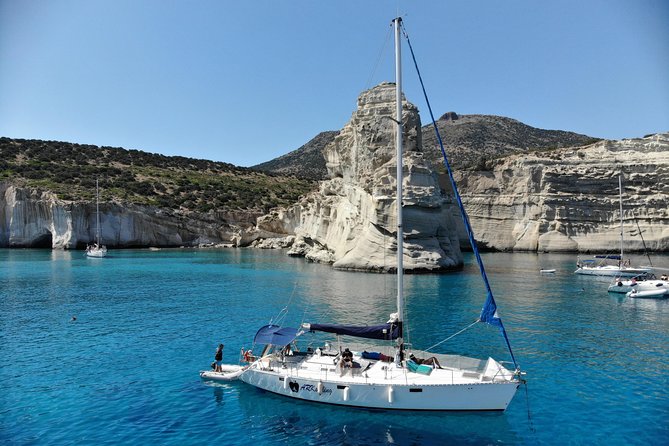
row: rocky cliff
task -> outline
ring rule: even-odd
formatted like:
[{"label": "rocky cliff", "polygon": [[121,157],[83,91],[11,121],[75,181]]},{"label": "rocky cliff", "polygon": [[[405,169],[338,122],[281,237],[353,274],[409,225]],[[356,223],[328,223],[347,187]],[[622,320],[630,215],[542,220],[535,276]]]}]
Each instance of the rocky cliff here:
[{"label": "rocky cliff", "polygon": [[[5,183],[0,185],[0,247],[34,247],[75,249],[84,247],[95,238],[95,204],[88,202],[70,202],[59,200],[53,193],[21,188]],[[113,247],[178,246],[196,246],[215,243],[230,243],[240,231],[239,227],[226,223],[231,219],[239,222],[239,216],[211,215],[206,219],[198,213],[197,218],[154,207],[113,203],[100,203],[101,236],[103,243]]]},{"label": "rocky cliff", "polygon": [[[585,146],[601,139],[566,131],[539,129],[510,118],[491,115],[459,115],[454,112],[447,112],[436,121],[451,166],[457,170],[475,170],[486,169],[486,163],[492,160],[513,154],[520,154],[537,150]],[[322,180],[329,179],[323,149],[336,136],[337,132],[323,132],[301,147],[283,156],[251,168],[278,174],[288,174],[311,179]],[[421,127],[421,133],[424,156],[440,171],[444,171],[442,154],[432,124],[428,124]]]},{"label": "rocky cliff", "polygon": [[[312,151],[329,141],[321,157],[329,180],[320,183],[319,191],[293,202],[316,183],[265,174],[221,163],[144,153],[139,151],[56,142],[0,138],[0,247],[25,247],[82,248],[93,239],[95,228],[94,179],[100,177],[102,190],[101,212],[103,241],[111,247],[229,245],[291,248],[291,253],[344,268],[388,270],[394,268],[394,160],[390,84],[363,93],[349,124],[340,132],[323,133],[309,143]],[[479,152],[483,154],[477,170],[455,168],[458,184],[480,245],[497,250],[612,252],[618,250],[619,228],[617,177],[622,170],[624,181],[625,250],[643,250],[641,237],[632,235],[638,223],[650,251],[669,251],[669,134],[598,143],[572,149],[558,147],[589,141],[589,137],[563,132],[537,130],[506,118],[448,113],[438,123],[453,139],[443,138],[460,162]],[[426,133],[414,106],[405,102],[405,195],[406,265],[416,271],[455,268],[461,263],[457,244],[467,245],[456,208],[449,201],[450,188],[441,176],[438,184],[429,165],[435,154],[421,152]],[[279,203],[284,207],[255,220]]]},{"label": "rocky cliff", "polygon": [[623,211],[626,250],[639,251],[644,250],[642,238],[638,235],[637,222],[647,246],[652,251],[669,251],[669,132],[638,139],[626,139],[618,141],[604,141],[585,147],[514,155],[492,162],[490,171],[457,172],[456,179],[477,238],[481,245],[497,250],[542,251],[617,252],[620,248],[620,225],[618,175],[623,174]]},{"label": "rocky cliff", "polygon": [[[329,180],[320,183],[320,190],[301,199],[295,206],[278,210],[258,220],[257,230],[267,235],[296,235],[290,254],[303,255],[310,260],[333,263],[334,267],[345,269],[386,271],[396,269],[395,171],[396,165],[394,137],[395,128],[392,118],[394,111],[394,84],[384,83],[361,94],[358,99],[358,106],[351,119],[324,151]],[[437,178],[422,154],[420,118],[416,106],[404,101],[403,106],[404,142],[404,191],[403,210],[405,239],[404,266],[409,271],[433,271],[460,267],[462,263],[451,204],[442,193]],[[256,233],[248,233],[248,237],[257,237]]]}]

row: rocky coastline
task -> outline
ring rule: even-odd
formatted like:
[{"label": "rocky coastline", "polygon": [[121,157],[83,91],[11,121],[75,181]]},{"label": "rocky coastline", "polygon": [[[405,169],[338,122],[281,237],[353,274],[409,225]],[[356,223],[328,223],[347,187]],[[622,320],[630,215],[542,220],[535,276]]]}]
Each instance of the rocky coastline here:
[{"label": "rocky coastline", "polygon": [[[287,254],[345,269],[372,271],[394,271],[394,198],[395,168],[392,117],[394,96],[393,84],[385,83],[362,93],[350,120],[339,133],[328,134],[323,152],[328,178],[319,182],[318,190],[308,193],[293,205],[274,209],[269,213],[238,211],[199,213],[112,201],[100,203],[102,241],[111,248],[158,247],[249,247],[287,250]],[[623,177],[623,214],[627,252],[669,252],[669,132],[616,141],[605,140],[579,147],[528,150],[479,163],[480,170],[458,169],[454,174],[480,248],[489,250],[539,252],[611,252],[617,250],[620,236],[620,216],[618,202],[618,175]],[[432,155],[424,153],[420,118],[417,108],[405,100],[403,120],[405,125],[405,268],[414,272],[456,269],[462,265],[461,250],[468,249],[467,239],[445,175],[437,173]],[[82,249],[95,238],[95,203],[63,200],[51,192],[18,186],[7,181],[0,183],[0,248],[25,248]],[[640,231],[644,238],[632,235]]]}]

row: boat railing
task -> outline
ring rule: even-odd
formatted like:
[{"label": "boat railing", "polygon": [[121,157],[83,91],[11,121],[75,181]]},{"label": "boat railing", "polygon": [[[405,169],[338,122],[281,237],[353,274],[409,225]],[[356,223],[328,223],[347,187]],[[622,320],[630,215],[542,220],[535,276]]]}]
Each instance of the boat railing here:
[{"label": "boat railing", "polygon": [[464,372],[481,373],[485,370],[486,362],[488,361],[479,359],[458,355],[439,354],[429,353],[415,352],[416,356],[426,355],[435,356],[443,368],[458,370],[462,370]]}]

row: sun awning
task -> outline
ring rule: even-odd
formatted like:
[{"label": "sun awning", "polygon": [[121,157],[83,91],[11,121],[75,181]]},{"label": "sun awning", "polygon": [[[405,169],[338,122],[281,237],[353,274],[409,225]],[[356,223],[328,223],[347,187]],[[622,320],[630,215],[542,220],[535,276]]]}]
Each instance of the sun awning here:
[{"label": "sun awning", "polygon": [[254,341],[255,344],[268,344],[282,346],[290,344],[294,339],[303,334],[303,331],[299,329],[290,327],[281,327],[277,325],[266,325],[259,329],[255,336]]}]

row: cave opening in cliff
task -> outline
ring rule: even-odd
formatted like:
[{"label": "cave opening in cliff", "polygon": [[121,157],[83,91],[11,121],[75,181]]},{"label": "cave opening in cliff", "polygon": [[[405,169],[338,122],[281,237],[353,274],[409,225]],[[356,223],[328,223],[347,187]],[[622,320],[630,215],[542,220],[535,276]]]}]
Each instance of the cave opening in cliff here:
[{"label": "cave opening in cliff", "polygon": [[41,235],[32,240],[31,245],[30,243],[30,248],[47,248],[52,249],[52,235],[50,231],[46,233]]}]

